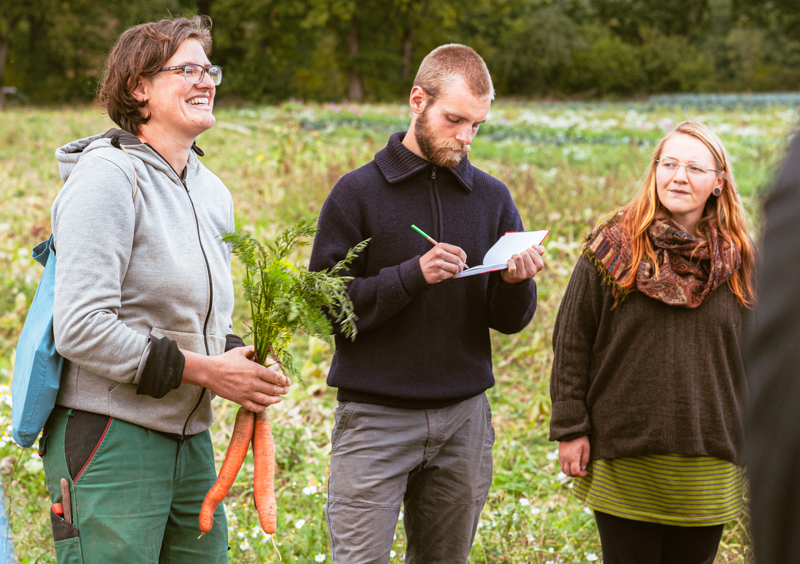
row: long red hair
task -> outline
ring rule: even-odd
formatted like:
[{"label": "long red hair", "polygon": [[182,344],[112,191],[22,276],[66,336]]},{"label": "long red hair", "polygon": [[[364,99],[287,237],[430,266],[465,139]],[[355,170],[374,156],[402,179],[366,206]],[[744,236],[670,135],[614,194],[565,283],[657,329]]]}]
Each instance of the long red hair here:
[{"label": "long red hair", "polygon": [[[736,246],[742,257],[741,268],[727,282],[731,290],[737,297],[744,307],[750,307],[755,303],[756,297],[753,276],[755,269],[755,250],[747,232],[748,220],[737,191],[730,162],[720,139],[701,123],[688,121],[678,125],[657,144],[646,175],[639,191],[631,202],[610,216],[623,211],[622,225],[630,236],[631,245],[632,265],[639,265],[646,255],[657,270],[658,263],[653,246],[647,235],[647,228],[659,217],[669,216],[669,212],[659,201],[656,186],[656,168],[665,144],[670,137],[677,134],[689,135],[701,141],[708,148],[723,179],[721,196],[710,195],[706,203],[704,213],[696,228],[698,233],[704,233],[704,225],[716,219],[720,235]],[[631,291],[636,289],[637,268],[633,267],[617,282],[621,287]]]}]

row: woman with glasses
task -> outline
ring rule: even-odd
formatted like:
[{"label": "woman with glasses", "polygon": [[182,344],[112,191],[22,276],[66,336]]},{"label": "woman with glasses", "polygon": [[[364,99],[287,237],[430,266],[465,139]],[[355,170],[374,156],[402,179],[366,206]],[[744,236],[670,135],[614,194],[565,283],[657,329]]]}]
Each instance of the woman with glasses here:
[{"label": "woman with glasses", "polygon": [[551,381],[552,414],[549,439],[559,441],[559,463],[564,474],[574,477],[573,492],[580,501],[594,510],[605,563],[713,563],[725,522],[737,518],[743,506],[743,405],[748,392],[739,345],[746,309],[754,303],[754,252],[728,157],[720,140],[702,124],[684,121],[658,143],[640,190],[631,202],[613,213],[589,234],[560,307],[553,336],[554,358]]},{"label": "woman with glasses", "polygon": [[124,32],[108,57],[99,98],[118,129],[69,143],[56,152],[64,186],[51,208],[56,259],[54,328],[57,350],[66,359],[56,405],[40,441],[51,500],[64,508],[50,513],[58,562],[147,563],[218,563],[227,561],[227,527],[223,506],[218,507],[212,531],[198,540],[201,503],[216,478],[213,450],[208,429],[212,422],[211,399],[217,394],[259,413],[287,392],[288,378],[249,360],[255,353],[232,333],[233,290],[230,269],[231,250],[218,237],[235,229],[231,194],[221,181],[201,164],[195,138],[214,125],[213,105],[223,69],[208,62],[211,40],[208,20],[180,18],[135,26]]}]

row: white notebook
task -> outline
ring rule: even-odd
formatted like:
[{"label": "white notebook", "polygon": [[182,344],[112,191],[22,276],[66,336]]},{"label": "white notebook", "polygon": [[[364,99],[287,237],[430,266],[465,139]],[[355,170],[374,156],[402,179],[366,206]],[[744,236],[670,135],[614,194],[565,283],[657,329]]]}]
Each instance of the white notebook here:
[{"label": "white notebook", "polygon": [[499,239],[486,253],[483,260],[483,264],[469,268],[457,274],[453,278],[461,278],[483,273],[508,269],[507,262],[514,255],[520,253],[534,245],[540,245],[551,230],[540,230],[538,231],[510,232]]}]

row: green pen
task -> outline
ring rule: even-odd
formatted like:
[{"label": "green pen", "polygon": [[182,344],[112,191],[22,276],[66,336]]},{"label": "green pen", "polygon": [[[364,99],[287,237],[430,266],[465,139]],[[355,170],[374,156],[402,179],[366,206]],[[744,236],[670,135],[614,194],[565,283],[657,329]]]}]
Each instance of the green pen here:
[{"label": "green pen", "polygon": [[[414,225],[412,223],[412,229],[413,229],[428,240],[430,242],[434,245],[438,245],[438,243],[432,238],[423,231]],[[468,267],[465,262],[464,268],[467,269]]]}]

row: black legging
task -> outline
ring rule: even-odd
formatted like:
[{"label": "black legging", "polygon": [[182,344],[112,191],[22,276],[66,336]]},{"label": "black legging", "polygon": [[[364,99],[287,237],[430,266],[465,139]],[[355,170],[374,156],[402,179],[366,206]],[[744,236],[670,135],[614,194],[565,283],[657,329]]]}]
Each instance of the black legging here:
[{"label": "black legging", "polygon": [[596,511],[595,516],[601,540],[604,564],[713,564],[722,534],[724,525],[693,527],[666,525],[622,518]]}]

